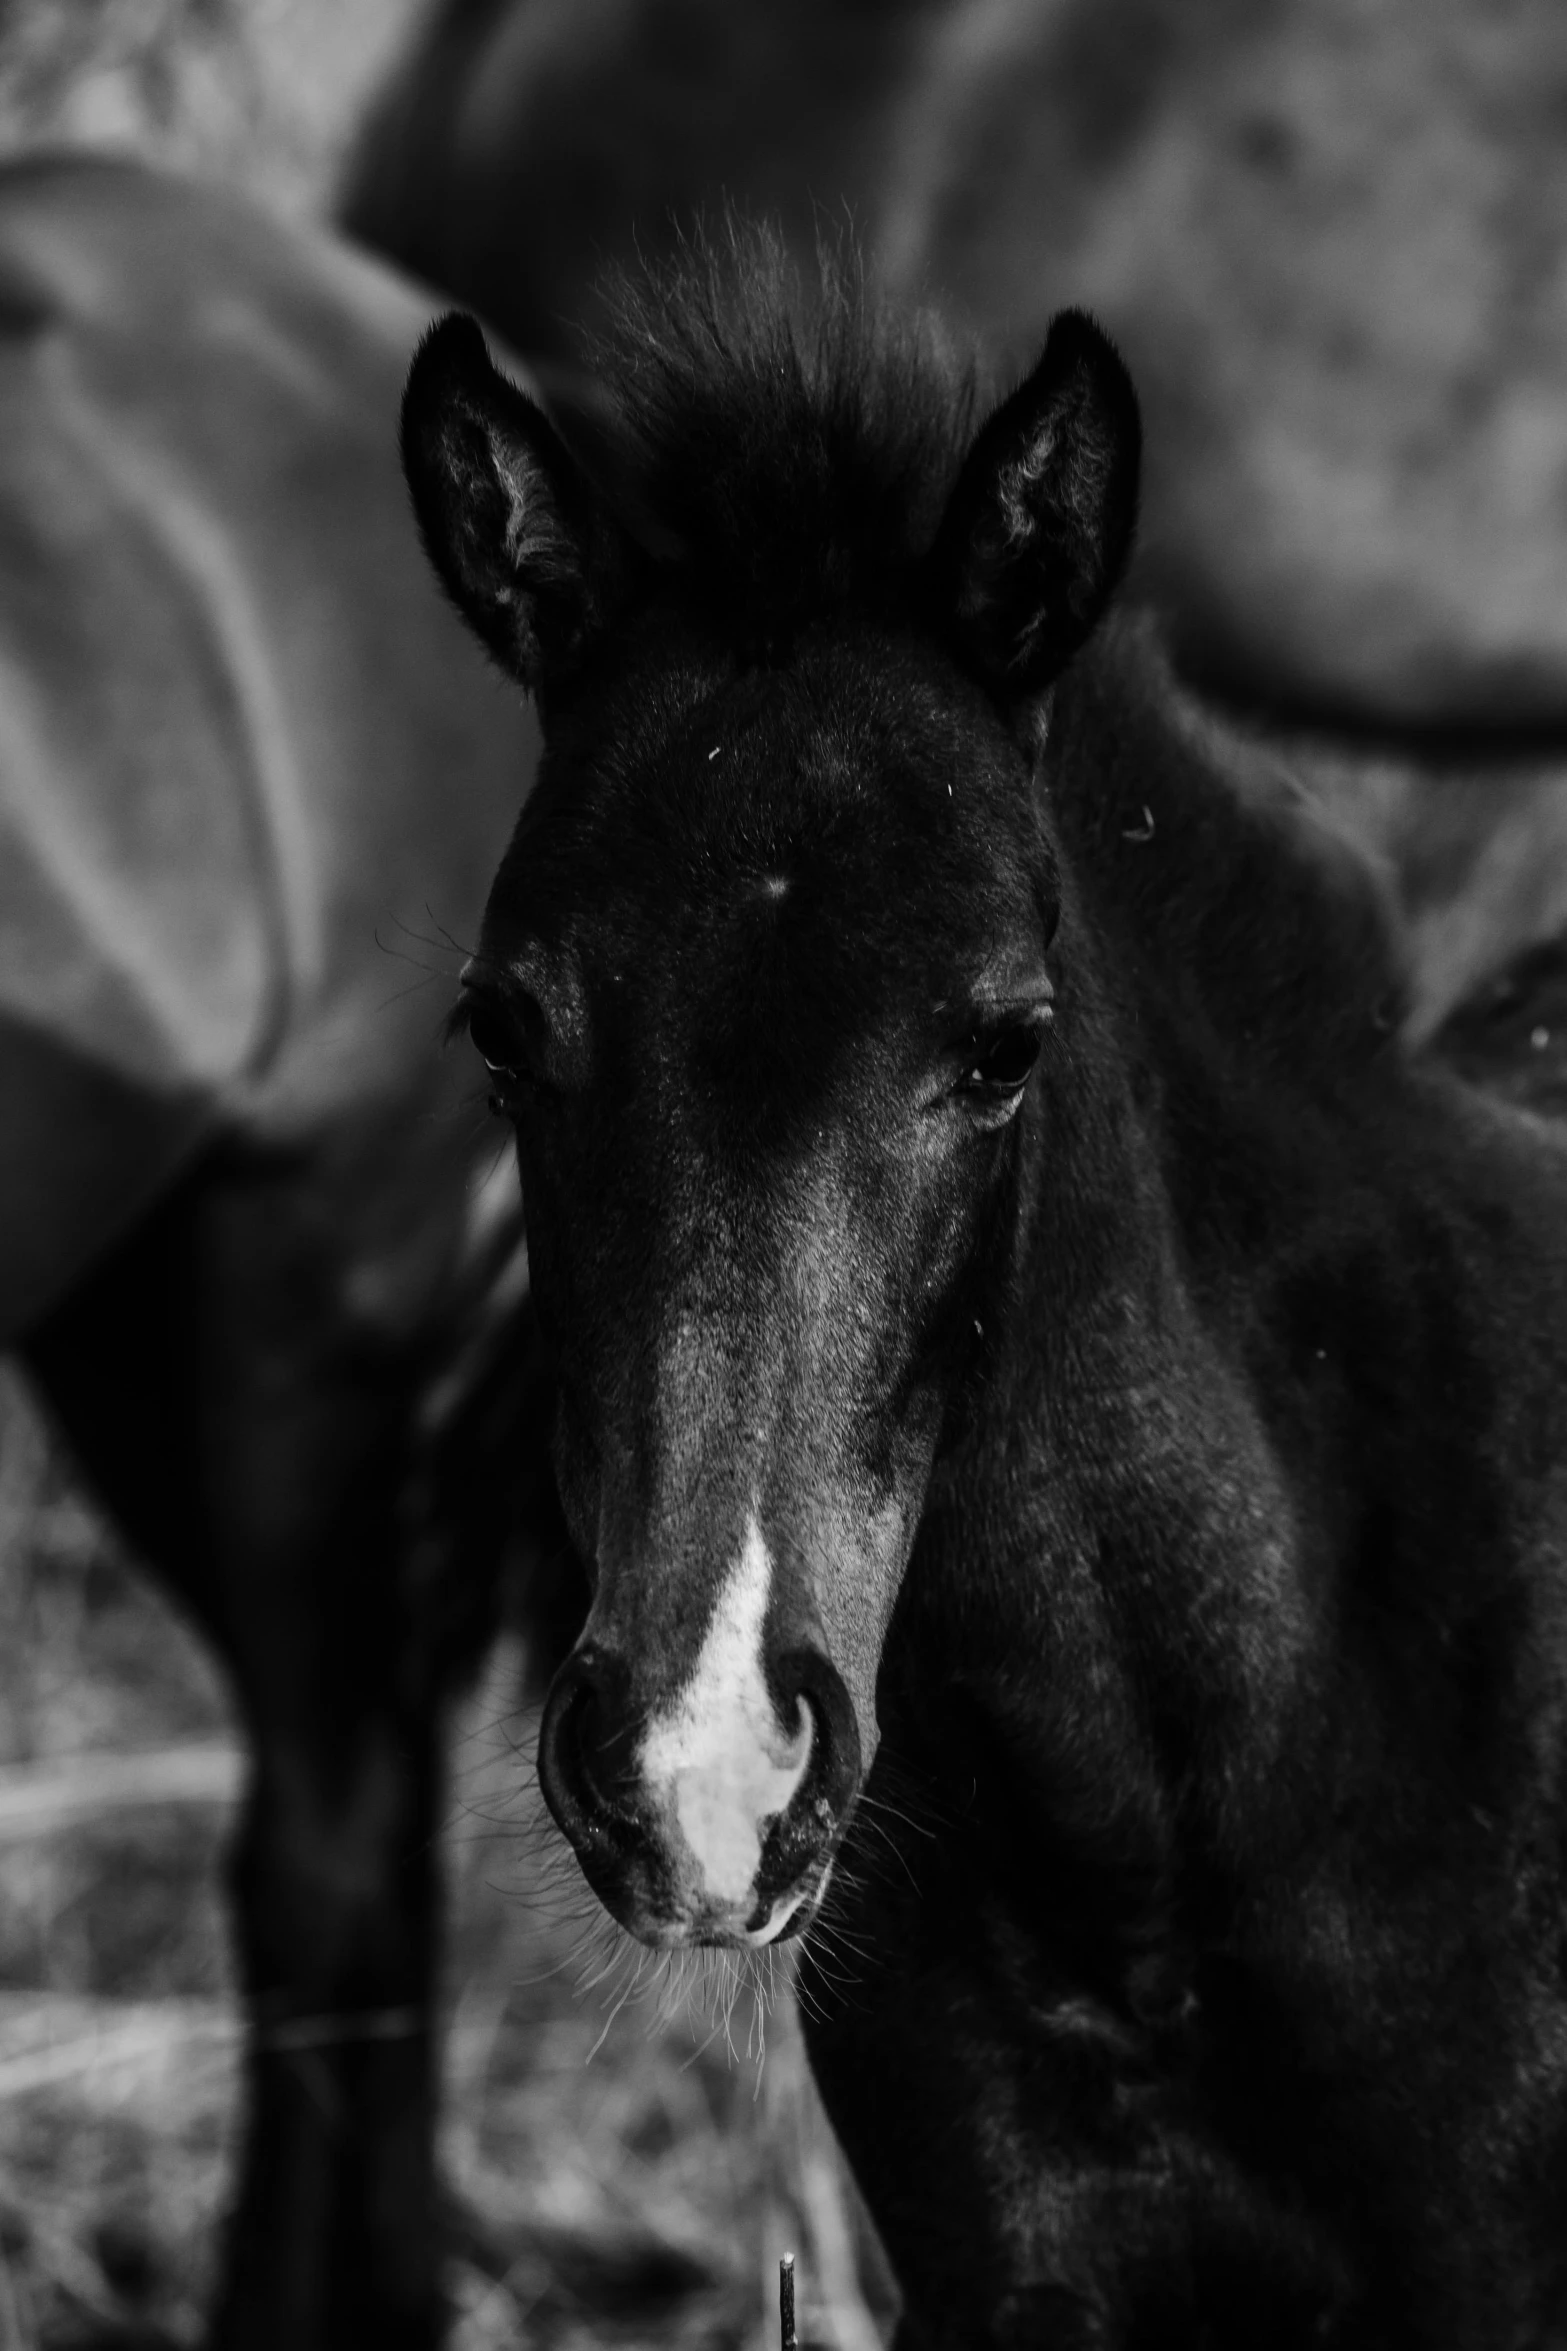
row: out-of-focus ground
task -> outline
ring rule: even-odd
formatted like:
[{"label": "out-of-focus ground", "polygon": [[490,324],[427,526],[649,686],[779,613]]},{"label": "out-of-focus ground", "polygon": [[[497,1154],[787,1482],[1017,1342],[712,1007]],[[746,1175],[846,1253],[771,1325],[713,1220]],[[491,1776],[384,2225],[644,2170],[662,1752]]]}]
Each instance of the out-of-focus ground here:
[{"label": "out-of-focus ground", "polygon": [[[214,2264],[237,2136],[239,2025],[221,1897],[221,1861],[243,1770],[226,1691],[199,1645],[126,1561],[78,1492],[17,1382],[0,1380],[0,2351],[195,2343]],[[777,2260],[798,2253],[804,2341],[876,2351],[892,2320],[891,2290],[807,2076],[793,2011],[781,1979],[765,2017],[748,1988],[681,2005],[662,1980],[630,1987],[637,1960],[612,1934],[542,1813],[532,1774],[533,1718],[516,1708],[518,1655],[505,1641],[455,1725],[446,1855],[452,1901],[442,2023],[446,2083],[442,2157],[450,2196],[454,2351],[518,2346],[760,2346],[775,2344]]]}]

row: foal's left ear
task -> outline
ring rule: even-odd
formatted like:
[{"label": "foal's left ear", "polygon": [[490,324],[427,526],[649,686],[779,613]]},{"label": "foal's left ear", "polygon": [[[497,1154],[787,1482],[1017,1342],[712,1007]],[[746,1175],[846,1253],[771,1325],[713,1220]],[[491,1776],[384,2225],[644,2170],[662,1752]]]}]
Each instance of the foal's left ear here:
[{"label": "foal's left ear", "polygon": [[1038,692],[1061,670],[1096,625],[1126,565],[1134,533],[1141,440],[1138,406],[1127,370],[1108,338],[1085,313],[1071,309],[1056,315],[1035,370],[986,421],[968,453],[939,530],[930,561],[938,602],[995,690],[1009,698]]},{"label": "foal's left ear", "polygon": [[493,365],[476,322],[453,313],[430,330],[416,355],[404,394],[401,430],[403,463],[425,547],[448,592],[487,647],[530,691],[545,695],[568,679],[588,642],[604,627],[629,589],[634,560],[630,544],[538,405]]}]

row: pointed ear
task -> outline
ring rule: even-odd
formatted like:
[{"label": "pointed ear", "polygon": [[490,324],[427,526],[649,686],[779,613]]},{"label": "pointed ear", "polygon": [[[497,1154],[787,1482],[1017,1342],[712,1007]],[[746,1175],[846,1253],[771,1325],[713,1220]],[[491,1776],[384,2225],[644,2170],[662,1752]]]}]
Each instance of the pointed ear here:
[{"label": "pointed ear", "polygon": [[424,545],[448,593],[486,646],[530,691],[546,694],[565,679],[630,590],[634,551],[537,404],[494,367],[476,322],[453,313],[432,327],[417,352],[404,394],[401,427],[402,459]]},{"label": "pointed ear", "polygon": [[938,605],[996,692],[1012,697],[1038,692],[1060,671],[1092,631],[1125,567],[1134,532],[1141,436],[1137,402],[1127,371],[1110,341],[1085,313],[1065,310],[1054,319],[1039,364],[981,428],[954,488],[930,558]]}]

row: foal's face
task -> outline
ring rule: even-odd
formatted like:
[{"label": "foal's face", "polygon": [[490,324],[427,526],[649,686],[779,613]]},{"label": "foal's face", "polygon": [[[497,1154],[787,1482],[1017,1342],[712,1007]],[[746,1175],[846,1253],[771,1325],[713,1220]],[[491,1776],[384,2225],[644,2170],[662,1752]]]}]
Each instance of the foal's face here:
[{"label": "foal's face", "polygon": [[[1091,321],[1066,313],[1033,374],[985,423],[959,467],[931,545],[887,518],[888,487],[909,455],[869,446],[871,410],[780,354],[781,325],[727,361],[701,284],[671,332],[696,372],[677,431],[675,551],[641,551],[529,401],[494,371],[472,322],[450,320],[425,342],[404,401],[404,458],[429,553],[479,636],[540,697],[548,758],[496,886],[467,984],[469,1029],[518,1134],[536,1299],[559,1366],[558,1476],[595,1595],[585,1633],[550,1695],[540,1751],[545,1792],[596,1890],[632,1930],[652,1942],[767,1942],[807,1921],[875,1745],[877,1668],[943,1425],[1015,1217],[1033,1067],[1047,1030],[1055,881],[1025,751],[1033,702],[1092,627],[1126,558],[1135,498],[1138,421],[1125,371]],[[792,614],[767,665],[744,667],[730,638],[781,608]],[[728,366],[721,398],[699,378]]]},{"label": "foal's face", "polygon": [[807,1918],[876,1738],[875,1683],[883,1635],[909,1554],[945,1404],[971,1350],[978,1261],[1005,1211],[1027,1083],[1048,1021],[1053,878],[1024,760],[984,696],[955,669],[874,635],[807,645],[785,669],[742,675],[665,621],[589,719],[565,727],[497,883],[470,978],[471,1028],[518,1132],[536,1298],[559,1365],[558,1477],[595,1597],[582,1642],[552,1694],[541,1753],[546,1794],[600,1894],[629,1927],[652,1941],[768,1941]]}]

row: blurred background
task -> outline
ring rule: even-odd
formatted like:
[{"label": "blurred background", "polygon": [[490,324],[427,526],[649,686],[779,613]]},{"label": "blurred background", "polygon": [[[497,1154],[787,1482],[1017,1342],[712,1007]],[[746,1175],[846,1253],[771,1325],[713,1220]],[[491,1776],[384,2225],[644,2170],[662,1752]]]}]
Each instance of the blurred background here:
[{"label": "blurred background", "polygon": [[[1146,406],[1149,478],[1135,591],[1157,605],[1184,672],[1250,724],[1288,742],[1384,858],[1415,922],[1472,884],[1482,794],[1486,902],[1433,996],[1432,1018],[1506,950],[1552,936],[1567,916],[1561,745],[1567,738],[1567,14],[1556,0],[211,0],[6,0],[0,7],[0,147],[103,147],[222,182],[289,220],[327,225],[486,316],[517,351],[566,370],[605,264],[669,250],[681,224],[731,198],[777,215],[800,254],[848,222],[895,293],[938,307],[998,383],[1030,356],[1056,306],[1087,302],[1123,342]],[[16,1376],[0,1402],[0,2347],[196,2342],[232,2164],[239,2027],[217,1873],[243,1770],[223,1680],[96,1513]],[[777,2256],[798,2247],[808,2335],[856,2351],[888,2338],[894,2297],[809,2086],[782,1971],[770,2006],[719,1982],[687,2005],[607,1946],[537,1806],[516,1636],[505,1635],[453,1728],[444,2139],[457,2345],[770,2342]]]}]

